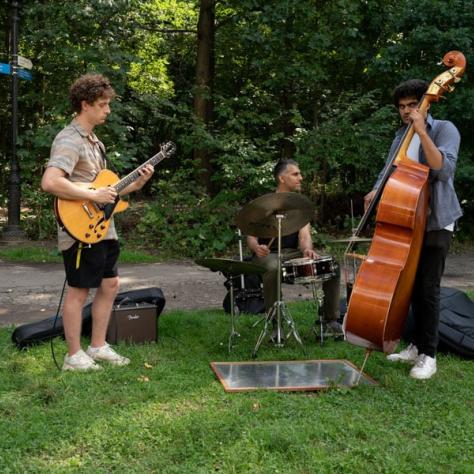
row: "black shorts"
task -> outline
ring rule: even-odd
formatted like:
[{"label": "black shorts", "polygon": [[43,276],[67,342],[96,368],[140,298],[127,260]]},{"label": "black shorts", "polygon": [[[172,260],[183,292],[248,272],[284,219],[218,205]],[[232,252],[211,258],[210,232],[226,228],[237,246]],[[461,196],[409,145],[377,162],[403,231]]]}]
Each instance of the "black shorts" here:
[{"label": "black shorts", "polygon": [[[117,263],[120,252],[119,242],[116,240],[104,240],[90,246],[86,244],[82,244],[82,250],[79,249],[79,243],[75,242],[73,246],[62,252],[68,285],[72,287],[83,288],[99,288],[103,278],[112,278],[118,276]],[[79,263],[79,267],[76,268],[78,261],[78,253],[80,250]]]}]

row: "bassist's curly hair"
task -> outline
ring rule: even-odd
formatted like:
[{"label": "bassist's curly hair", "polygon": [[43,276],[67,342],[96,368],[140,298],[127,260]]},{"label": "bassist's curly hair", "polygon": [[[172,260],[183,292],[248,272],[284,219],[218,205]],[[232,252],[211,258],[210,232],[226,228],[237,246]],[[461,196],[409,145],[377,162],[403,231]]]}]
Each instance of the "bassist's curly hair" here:
[{"label": "bassist's curly hair", "polygon": [[395,89],[393,95],[393,102],[395,107],[399,108],[399,101],[402,99],[414,97],[419,101],[420,101],[427,90],[429,85],[426,81],[421,80],[417,79],[410,79],[399,84]]}]

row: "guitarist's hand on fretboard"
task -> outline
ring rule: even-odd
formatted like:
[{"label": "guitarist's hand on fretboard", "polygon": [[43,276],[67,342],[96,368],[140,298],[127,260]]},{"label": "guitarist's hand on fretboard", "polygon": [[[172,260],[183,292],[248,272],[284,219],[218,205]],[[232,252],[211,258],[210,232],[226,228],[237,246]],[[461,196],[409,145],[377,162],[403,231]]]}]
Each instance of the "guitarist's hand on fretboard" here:
[{"label": "guitarist's hand on fretboard", "polygon": [[154,167],[150,164],[145,164],[145,165],[137,169],[139,176],[135,181],[124,189],[120,194],[122,196],[141,189],[152,176],[154,172]]}]

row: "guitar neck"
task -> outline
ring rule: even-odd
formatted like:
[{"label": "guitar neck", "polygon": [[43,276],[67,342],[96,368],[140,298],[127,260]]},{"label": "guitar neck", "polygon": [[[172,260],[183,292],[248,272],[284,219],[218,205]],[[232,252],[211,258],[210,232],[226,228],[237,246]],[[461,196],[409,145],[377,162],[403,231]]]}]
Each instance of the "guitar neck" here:
[{"label": "guitar neck", "polygon": [[114,185],[115,190],[119,193],[128,186],[138,179],[140,176],[139,170],[145,166],[149,164],[154,166],[163,160],[167,156],[161,151],[149,159],[144,163],[119,181]]}]

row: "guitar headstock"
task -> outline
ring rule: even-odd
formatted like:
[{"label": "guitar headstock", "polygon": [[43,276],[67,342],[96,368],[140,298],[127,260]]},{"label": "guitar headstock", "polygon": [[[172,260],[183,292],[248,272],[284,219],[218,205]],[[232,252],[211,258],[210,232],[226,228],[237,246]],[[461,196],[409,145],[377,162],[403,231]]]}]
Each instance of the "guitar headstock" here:
[{"label": "guitar headstock", "polygon": [[459,82],[465,70],[466,64],[465,56],[460,51],[449,51],[443,58],[443,64],[449,69],[435,78],[431,83],[425,95],[430,102],[437,102],[446,91],[451,92],[454,90],[453,84]]},{"label": "guitar headstock", "polygon": [[169,141],[161,145],[160,149],[160,153],[161,153],[166,157],[170,156],[175,153],[176,149],[176,145],[171,141]]}]

